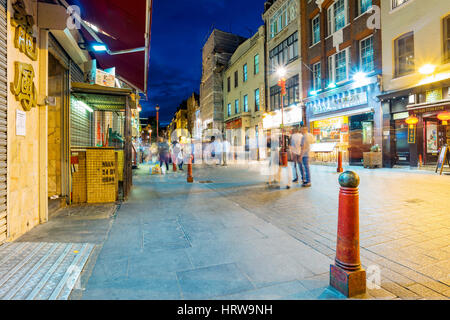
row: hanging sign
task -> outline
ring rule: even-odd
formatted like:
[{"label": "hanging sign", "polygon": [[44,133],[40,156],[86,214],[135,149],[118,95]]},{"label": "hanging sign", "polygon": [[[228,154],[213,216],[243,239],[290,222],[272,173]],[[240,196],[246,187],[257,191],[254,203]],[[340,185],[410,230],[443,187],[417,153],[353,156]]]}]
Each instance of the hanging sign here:
[{"label": "hanging sign", "polygon": [[415,144],[416,142],[416,126],[409,126],[408,129],[408,144]]},{"label": "hanging sign", "polygon": [[98,85],[110,87],[115,87],[115,76],[112,74],[105,72],[101,70],[97,69],[96,72],[96,78],[95,83]]}]

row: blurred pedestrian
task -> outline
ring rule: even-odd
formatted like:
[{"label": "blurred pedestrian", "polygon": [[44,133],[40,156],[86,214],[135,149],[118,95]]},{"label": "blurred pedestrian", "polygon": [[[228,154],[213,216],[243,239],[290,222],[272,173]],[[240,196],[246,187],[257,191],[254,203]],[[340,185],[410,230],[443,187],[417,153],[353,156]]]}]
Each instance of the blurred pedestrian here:
[{"label": "blurred pedestrian", "polygon": [[314,142],[314,136],[310,133],[308,132],[308,128],[305,126],[301,128],[302,137],[301,148],[301,154],[300,156],[302,160],[303,169],[304,171],[304,175],[305,179],[302,185],[302,187],[311,187],[311,179],[309,163],[309,157],[311,146]]},{"label": "blurred pedestrian", "polygon": [[169,163],[170,153],[169,155],[170,147],[169,145],[162,136],[161,138],[160,136],[158,146],[158,151],[160,164],[161,170],[164,162],[166,166],[166,171],[169,171]]},{"label": "blurred pedestrian", "polygon": [[226,166],[227,164],[228,159],[231,147],[230,144],[226,138],[225,136],[224,139],[222,146],[223,150],[223,166]]},{"label": "blurred pedestrian", "polygon": [[[293,173],[295,177],[294,181],[293,179],[294,184],[298,182],[299,178],[298,172],[299,171],[301,175],[302,179],[302,183],[303,182],[305,181],[302,167],[301,151],[302,135],[299,131],[300,131],[298,127],[296,127],[292,136],[291,137],[290,149],[292,164]],[[297,168],[298,166],[298,171],[297,171]]]}]

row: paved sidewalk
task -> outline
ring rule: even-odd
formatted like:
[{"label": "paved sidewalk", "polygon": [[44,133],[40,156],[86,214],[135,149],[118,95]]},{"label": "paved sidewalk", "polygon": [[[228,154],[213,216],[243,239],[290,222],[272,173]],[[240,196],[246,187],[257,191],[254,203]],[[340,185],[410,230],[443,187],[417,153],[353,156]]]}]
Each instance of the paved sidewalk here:
[{"label": "paved sidewalk", "polygon": [[[148,167],[143,167],[137,172],[131,197],[118,211],[108,238],[104,244],[83,295],[83,299],[341,299],[345,297],[328,287],[330,265],[334,258],[337,218],[338,176],[331,167],[313,167],[313,185],[312,189],[268,190],[265,186],[266,177],[261,165],[235,167],[195,166],[194,171],[196,183],[187,185],[185,172],[170,173],[165,176],[148,176]],[[450,212],[446,207],[450,194],[450,177],[440,177],[425,173],[406,173],[400,170],[369,170],[358,168],[362,180],[361,191],[361,229],[362,261],[365,267],[379,268],[381,272],[381,287],[357,298],[397,299],[444,299],[449,296]]]},{"label": "paved sidewalk", "polygon": [[[98,257],[96,264],[83,295],[83,299],[340,299],[345,298],[319,280],[328,272],[331,259],[294,238],[283,231],[222,196],[207,183],[186,184],[186,173],[170,173],[165,176],[148,176],[148,167],[143,167],[134,179],[134,186],[130,200],[120,207],[110,233]],[[213,182],[216,187],[229,188],[238,188],[246,184],[242,182],[229,182],[225,180]],[[260,185],[264,180],[261,176],[259,180],[250,180],[247,186],[251,188]],[[207,172],[212,169],[195,169]]]}]

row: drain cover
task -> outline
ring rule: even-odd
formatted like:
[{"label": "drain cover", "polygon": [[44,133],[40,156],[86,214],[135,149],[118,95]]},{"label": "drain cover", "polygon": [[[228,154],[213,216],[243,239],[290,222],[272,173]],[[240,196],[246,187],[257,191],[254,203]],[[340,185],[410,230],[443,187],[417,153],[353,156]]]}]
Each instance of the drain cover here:
[{"label": "drain cover", "polygon": [[214,182],[210,180],[206,180],[204,181],[199,181],[199,183],[206,184],[210,184]]}]

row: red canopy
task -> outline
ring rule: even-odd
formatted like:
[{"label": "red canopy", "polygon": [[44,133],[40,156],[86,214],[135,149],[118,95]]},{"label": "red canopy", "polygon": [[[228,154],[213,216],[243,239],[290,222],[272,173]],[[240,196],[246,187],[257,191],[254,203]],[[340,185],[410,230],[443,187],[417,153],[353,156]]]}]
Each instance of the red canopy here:
[{"label": "red canopy", "polygon": [[[133,49],[141,47],[145,47],[146,43],[145,35],[147,18],[146,13],[147,0],[69,0],[68,3],[72,5],[78,5],[81,9],[81,18],[97,27],[101,30],[115,38],[114,39],[100,33],[96,33],[99,37],[108,47],[112,52],[117,51]],[[145,69],[150,65],[146,61],[145,51],[130,53],[115,55],[110,55],[106,52],[94,53],[96,59],[100,68],[104,69],[116,67],[116,74],[145,93],[146,89]],[[86,40],[96,42],[86,29],[82,27],[82,33]],[[151,11],[152,0],[149,1]],[[151,24],[151,13],[149,19],[149,24]]]}]

